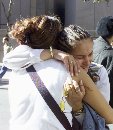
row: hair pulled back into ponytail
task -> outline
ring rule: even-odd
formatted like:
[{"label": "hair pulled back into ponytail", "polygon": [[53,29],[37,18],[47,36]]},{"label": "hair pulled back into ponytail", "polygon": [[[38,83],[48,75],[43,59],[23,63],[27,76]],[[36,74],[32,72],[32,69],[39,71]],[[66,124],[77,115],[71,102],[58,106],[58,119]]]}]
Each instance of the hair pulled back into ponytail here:
[{"label": "hair pulled back into ponytail", "polygon": [[43,15],[39,16],[30,18],[23,19],[21,20],[16,22],[12,27],[11,32],[10,30],[9,34],[12,38],[16,39],[22,43],[20,44],[26,44],[31,47],[35,49],[38,48],[49,48],[49,46],[54,44],[57,36],[62,29],[62,28],[61,24],[60,19],[55,16],[52,16]]},{"label": "hair pulled back into ponytail", "polygon": [[91,38],[90,34],[85,30],[80,27],[81,26],[73,25],[68,26],[70,27],[65,27],[63,31],[61,32],[60,33],[58,37],[56,42],[55,47],[56,48],[63,51],[70,53],[75,46],[76,48],[76,46],[80,40],[87,39],[87,38]]}]

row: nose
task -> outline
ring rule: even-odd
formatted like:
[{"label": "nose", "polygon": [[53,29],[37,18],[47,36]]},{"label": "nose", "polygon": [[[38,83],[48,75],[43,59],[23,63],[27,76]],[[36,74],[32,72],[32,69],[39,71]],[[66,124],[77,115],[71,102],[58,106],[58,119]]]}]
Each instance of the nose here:
[{"label": "nose", "polygon": [[91,64],[91,60],[87,55],[84,59],[84,63],[87,67],[88,66]]}]

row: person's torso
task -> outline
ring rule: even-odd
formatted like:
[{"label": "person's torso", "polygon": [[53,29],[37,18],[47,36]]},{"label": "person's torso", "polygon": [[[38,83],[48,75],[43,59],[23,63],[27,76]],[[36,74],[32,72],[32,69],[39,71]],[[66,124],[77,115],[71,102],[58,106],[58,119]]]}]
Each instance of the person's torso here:
[{"label": "person's torso", "polygon": [[12,49],[13,51],[13,48],[10,42],[7,46],[7,44],[4,44],[4,55],[5,55],[11,51]]},{"label": "person's torso", "polygon": [[105,66],[103,63],[104,60],[108,57],[113,56],[113,49],[111,45],[107,45],[109,44],[101,37],[97,38],[95,41],[94,39],[93,53],[93,61],[96,63],[101,64]]},{"label": "person's torso", "polygon": [[[11,130],[15,130],[13,129],[20,130],[48,130],[65,130],[59,121],[58,121],[41,96],[31,80],[31,79],[26,71],[26,70],[23,69],[23,70],[15,72],[13,72],[12,76],[10,81],[11,85],[9,89],[9,95],[11,107],[12,116],[11,121]],[[68,77],[70,77],[69,73],[68,73],[62,64],[57,62],[57,61],[52,60],[48,60],[34,65],[34,66],[38,73],[40,77],[51,94],[58,104],[59,105],[63,95],[63,85],[67,78]],[[65,111],[67,112],[66,115],[70,122],[71,122],[72,117],[71,116],[71,108],[66,102],[65,104]]]}]

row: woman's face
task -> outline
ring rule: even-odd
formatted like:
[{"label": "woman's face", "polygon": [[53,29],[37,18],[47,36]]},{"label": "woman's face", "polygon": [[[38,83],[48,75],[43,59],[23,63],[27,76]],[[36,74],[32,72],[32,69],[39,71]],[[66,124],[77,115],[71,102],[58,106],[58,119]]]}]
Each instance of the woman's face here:
[{"label": "woman's face", "polygon": [[89,65],[91,64],[93,55],[93,40],[91,38],[87,38],[89,39],[80,40],[77,44],[75,48],[73,49],[72,54],[79,63],[80,67],[84,69],[87,73],[88,71]]}]

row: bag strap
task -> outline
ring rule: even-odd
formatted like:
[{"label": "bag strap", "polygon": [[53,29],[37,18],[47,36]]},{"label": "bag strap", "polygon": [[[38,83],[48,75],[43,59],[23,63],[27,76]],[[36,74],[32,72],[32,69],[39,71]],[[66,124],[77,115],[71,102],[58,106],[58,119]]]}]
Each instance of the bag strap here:
[{"label": "bag strap", "polygon": [[37,74],[35,69],[33,65],[29,66],[31,67],[26,68],[26,70],[29,74],[29,75],[34,83],[36,87],[47,104],[57,118],[64,127],[66,130],[72,130],[72,128],[67,118],[63,112],[61,110],[59,106],[52,96],[49,92],[48,90],[40,78],[38,74]]}]

